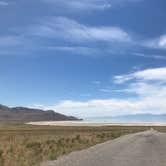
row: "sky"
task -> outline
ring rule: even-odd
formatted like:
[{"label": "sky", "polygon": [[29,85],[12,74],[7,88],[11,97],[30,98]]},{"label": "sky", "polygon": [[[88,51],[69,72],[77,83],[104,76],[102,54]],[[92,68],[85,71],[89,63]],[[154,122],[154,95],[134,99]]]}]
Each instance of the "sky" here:
[{"label": "sky", "polygon": [[166,20],[166,0],[59,0],[0,0],[0,103],[9,106],[25,106],[46,109],[52,109],[57,112],[80,117],[107,116],[112,116],[130,114],[144,113],[161,114],[166,113]]}]

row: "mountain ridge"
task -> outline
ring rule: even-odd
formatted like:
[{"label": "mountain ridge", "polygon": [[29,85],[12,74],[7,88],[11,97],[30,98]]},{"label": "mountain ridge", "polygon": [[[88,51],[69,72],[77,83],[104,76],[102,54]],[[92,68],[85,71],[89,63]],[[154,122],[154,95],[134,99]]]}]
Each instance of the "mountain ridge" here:
[{"label": "mountain ridge", "polygon": [[45,111],[41,109],[30,108],[26,107],[10,107],[0,104],[0,122],[19,122],[42,121],[60,121],[77,120],[81,120],[77,118],[72,116],[66,116],[66,115],[55,112],[52,110],[47,110]]}]

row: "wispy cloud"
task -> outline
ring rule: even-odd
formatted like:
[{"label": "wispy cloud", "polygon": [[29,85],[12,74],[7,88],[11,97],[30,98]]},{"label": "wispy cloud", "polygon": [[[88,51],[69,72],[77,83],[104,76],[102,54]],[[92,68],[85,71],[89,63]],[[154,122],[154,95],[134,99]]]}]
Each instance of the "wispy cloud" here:
[{"label": "wispy cloud", "polygon": [[10,35],[4,36],[6,35],[0,36],[0,56],[12,55],[21,56],[29,54],[31,51],[31,54],[34,50],[35,51],[42,49],[38,46],[37,48],[35,42],[29,38],[24,36],[20,34],[21,35]]},{"label": "wispy cloud", "polygon": [[92,81],[92,84],[96,85],[100,85],[101,83],[101,81]]},{"label": "wispy cloud", "polygon": [[17,46],[21,44],[21,38],[20,38],[17,36],[7,35],[9,36],[1,36],[0,39],[0,47],[6,47],[13,46]]},{"label": "wispy cloud", "polygon": [[85,1],[77,0],[69,0],[71,1],[63,0],[42,0],[48,3],[50,3],[56,6],[58,6],[62,8],[67,8],[67,9],[80,11],[81,10],[103,10],[111,8],[111,3],[109,1],[101,0],[103,1],[99,0],[83,0]]},{"label": "wispy cloud", "polygon": [[97,56],[99,53],[101,51],[96,48],[79,46],[48,46],[48,51],[59,52],[63,52],[61,53],[67,52],[73,54],[79,55],[92,56]]},{"label": "wispy cloud", "polygon": [[166,67],[162,67],[160,68],[156,68],[148,69],[140,71],[139,71],[125,75],[119,75],[114,77],[115,84],[116,83],[120,83],[118,84],[124,83],[131,80],[147,81],[162,81],[166,82]]},{"label": "wispy cloud", "polygon": [[138,52],[139,53],[134,53],[132,54],[140,57],[142,57],[149,58],[159,60],[166,60],[166,56],[165,55],[151,54],[140,53]]},{"label": "wispy cloud", "polygon": [[[64,17],[49,16],[51,17],[46,17],[35,24],[31,24],[25,27],[19,27],[15,28],[13,34],[11,30],[10,34],[6,36],[0,36],[0,42],[1,52],[3,52],[3,48],[6,49],[5,47],[11,48],[17,47],[18,44],[24,44],[25,47],[29,47],[29,43],[35,50],[41,49],[52,52],[54,51],[64,53],[62,52],[67,52],[79,55],[88,55],[92,56],[105,55],[111,54],[116,48],[120,53],[119,47],[123,47],[124,43],[127,45],[132,41],[131,37],[128,32],[119,27],[111,26],[94,26],[82,24],[72,19]],[[101,43],[107,43],[107,46],[96,47],[96,44]],[[30,40],[32,42],[26,42]],[[56,44],[60,42],[62,44]],[[30,44],[33,43],[34,45]]]},{"label": "wispy cloud", "polygon": [[163,35],[155,39],[153,39],[145,41],[144,45],[151,48],[160,49],[166,49],[166,34]]},{"label": "wispy cloud", "polygon": [[22,38],[17,36],[11,35],[7,35],[9,36],[0,36],[0,55],[7,55],[11,54],[9,55],[13,54],[12,55],[16,53],[19,53],[17,52],[21,47],[22,49],[23,43],[24,43]]},{"label": "wispy cloud", "polygon": [[[128,53],[130,49],[134,50],[137,47],[142,48],[142,46],[150,48],[155,48],[164,49],[166,40],[165,35],[164,35],[157,40],[148,40],[144,39],[145,42],[142,42],[129,32],[120,27],[112,26],[108,26],[100,25],[102,26],[97,26],[86,24],[79,23],[78,21],[64,17],[50,16],[52,17],[46,17],[35,24],[32,24],[25,27],[21,27],[16,28],[18,36],[15,36],[11,34],[5,37],[1,35],[0,44],[0,48],[4,47],[5,43],[9,48],[13,43],[12,49],[14,48],[14,44],[22,43],[21,38],[24,38],[31,41],[31,43],[35,43],[34,49],[41,49],[49,51],[54,51],[75,53],[75,54],[96,56],[101,55],[123,54]],[[155,55],[149,55],[156,59],[165,59],[165,56]],[[147,57],[147,55],[139,53],[135,53],[136,56],[142,56]],[[25,48],[30,43],[24,42]],[[57,45],[57,43],[61,43],[63,45]],[[2,48],[0,52],[4,52]],[[100,47],[96,47],[97,44]]]},{"label": "wispy cloud", "polygon": [[83,0],[85,1],[79,0],[69,0],[71,1],[63,0],[42,0],[42,1],[60,8],[67,9],[71,11],[74,11],[81,12],[86,10],[91,11],[95,11],[93,10],[100,11],[107,10],[113,7],[121,5],[125,5],[129,3],[134,3],[144,1],[142,0]]},{"label": "wispy cloud", "polygon": [[132,39],[130,39],[130,35],[122,29],[118,27],[106,26],[93,26],[85,25],[81,24],[74,20],[63,17],[52,17],[43,21],[39,24],[34,26],[32,26],[31,32],[33,35],[45,37],[54,38],[64,39],[66,40],[83,42],[84,41],[105,41],[124,42],[128,42]]},{"label": "wispy cloud", "polygon": [[110,93],[114,91],[108,88],[102,88],[98,90],[101,92],[108,93]]},{"label": "wispy cloud", "polygon": [[8,6],[10,4],[8,2],[4,1],[0,1],[0,6]]}]

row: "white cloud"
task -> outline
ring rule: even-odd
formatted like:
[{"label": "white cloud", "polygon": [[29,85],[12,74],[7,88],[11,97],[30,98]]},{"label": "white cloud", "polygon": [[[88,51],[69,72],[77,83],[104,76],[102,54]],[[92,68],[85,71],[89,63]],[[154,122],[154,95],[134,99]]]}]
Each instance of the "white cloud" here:
[{"label": "white cloud", "polygon": [[158,96],[146,96],[137,98],[121,99],[105,99],[91,100],[83,102],[77,101],[63,101],[55,105],[46,107],[42,107],[42,108],[47,109],[51,109],[64,114],[78,116],[78,117],[99,116],[107,116],[122,115],[127,114],[148,113],[155,113],[153,114],[162,113],[166,113],[166,91],[162,93],[158,92],[153,94]]},{"label": "white cloud", "polygon": [[[68,115],[72,115],[80,117],[97,116],[110,116],[127,114],[148,113],[159,114],[166,113],[166,86],[165,81],[163,84],[163,80],[166,81],[165,72],[166,68],[158,68],[154,69],[148,69],[141,71],[140,71],[133,73],[131,77],[136,79],[134,81],[128,84],[127,88],[122,89],[118,89],[119,92],[127,93],[128,94],[133,94],[129,97],[119,98],[114,97],[109,99],[94,99],[86,101],[74,101],[70,100],[62,101],[54,105],[50,106],[42,106],[42,108],[47,109],[52,109],[56,111],[57,112],[63,113]],[[158,82],[155,82],[151,81],[151,83],[145,81],[148,81],[146,80],[154,80]],[[107,89],[101,89],[101,91],[106,92],[108,92]]]},{"label": "white cloud", "polygon": [[156,68],[148,69],[141,71],[137,71],[139,72],[134,73],[134,77],[138,79],[157,81],[166,81],[166,67],[162,67],[160,68]]},{"label": "white cloud", "polygon": [[161,48],[162,48],[166,49],[166,35],[162,35],[164,36],[161,36],[158,42],[158,46]]},{"label": "white cloud", "polygon": [[166,82],[166,67],[162,67],[160,68],[156,68],[148,69],[140,71],[135,72],[130,74],[124,75],[119,75],[114,77],[115,84],[116,83],[120,83],[118,84],[123,83],[134,79],[138,80],[147,81],[161,81]]},{"label": "white cloud", "polygon": [[120,41],[125,42],[130,40],[130,38],[127,32],[126,32],[120,28],[116,27],[87,27],[87,31],[91,36],[93,38],[97,40],[110,41]]},{"label": "white cloud", "polygon": [[9,5],[8,2],[2,1],[0,1],[0,6],[8,6]]},{"label": "white cloud", "polygon": [[151,48],[162,49],[166,49],[166,34],[163,35],[155,39],[152,39],[145,42],[144,45]]},{"label": "white cloud", "polygon": [[[106,115],[110,115],[113,113],[118,113],[119,110],[122,114],[121,108],[124,107],[125,104],[126,108],[131,107],[132,107],[132,105],[131,103],[127,101],[110,99],[111,100],[107,99],[109,100],[91,100],[84,102],[74,101],[66,100],[68,101],[63,101],[57,104],[52,106],[44,107],[46,109],[52,109],[58,112],[60,112],[69,115],[73,115],[81,117],[90,116],[95,116],[102,115],[102,116]],[[125,114],[125,111],[124,112]]]},{"label": "white cloud", "polygon": [[118,27],[106,26],[94,26],[84,25],[79,23],[74,20],[63,17],[52,17],[44,21],[40,24],[35,26],[32,26],[31,31],[30,33],[37,36],[50,37],[48,38],[63,39],[73,41],[77,41],[81,42],[86,41],[92,41],[97,42],[95,41],[118,42],[129,42],[131,39],[128,33]]}]

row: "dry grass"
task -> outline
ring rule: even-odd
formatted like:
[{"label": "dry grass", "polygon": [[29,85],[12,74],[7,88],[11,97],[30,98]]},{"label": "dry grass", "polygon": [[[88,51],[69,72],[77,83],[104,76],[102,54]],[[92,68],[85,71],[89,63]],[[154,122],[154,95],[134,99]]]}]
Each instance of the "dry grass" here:
[{"label": "dry grass", "polygon": [[123,127],[117,126],[111,127],[66,127],[44,126],[37,126],[17,124],[12,124],[8,125],[2,124],[0,126],[0,166],[32,166],[38,164],[43,161],[50,160],[54,160],[58,157],[76,150],[78,150],[112,139],[116,138],[122,135],[136,132],[141,131],[148,129],[148,127]]}]

